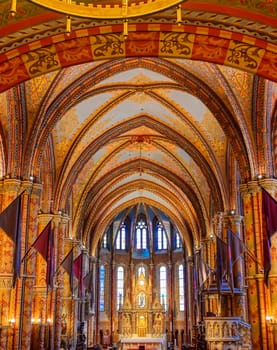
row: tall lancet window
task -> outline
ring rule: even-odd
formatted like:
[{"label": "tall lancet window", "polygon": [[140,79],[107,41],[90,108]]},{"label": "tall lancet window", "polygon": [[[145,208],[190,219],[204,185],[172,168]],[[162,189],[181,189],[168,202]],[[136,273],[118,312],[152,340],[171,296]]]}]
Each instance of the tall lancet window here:
[{"label": "tall lancet window", "polygon": [[168,244],[167,237],[166,233],[161,223],[159,222],[156,227],[157,246],[157,249],[160,250],[164,250],[168,248]]},{"label": "tall lancet window", "polygon": [[142,219],[140,219],[137,224],[136,227],[136,249],[147,249],[147,226],[144,220]]},{"label": "tall lancet window", "polygon": [[166,311],[167,309],[167,270],[165,266],[161,266],[159,271],[160,273],[159,279],[160,283],[160,302],[164,307]]},{"label": "tall lancet window", "polygon": [[139,278],[142,274],[145,278],[145,267],[143,266],[139,266],[138,269],[138,276]]},{"label": "tall lancet window", "polygon": [[99,309],[102,313],[105,309],[105,269],[104,265],[102,265],[100,266],[99,277]]},{"label": "tall lancet window", "polygon": [[107,232],[105,232],[102,239],[102,248],[107,249],[108,247],[108,237]]},{"label": "tall lancet window", "polygon": [[119,266],[117,269],[117,310],[119,309],[122,304],[123,306],[124,288],[124,271],[123,267]]},{"label": "tall lancet window", "polygon": [[178,272],[179,291],[179,311],[184,311],[185,302],[184,297],[184,267],[183,265],[179,265]]},{"label": "tall lancet window", "polygon": [[121,250],[125,250],[126,248],[126,224],[124,223],[122,223],[119,230],[117,234],[116,241],[116,249]]},{"label": "tall lancet window", "polygon": [[182,248],[182,245],[179,233],[176,231],[175,234],[175,248],[178,249]]}]

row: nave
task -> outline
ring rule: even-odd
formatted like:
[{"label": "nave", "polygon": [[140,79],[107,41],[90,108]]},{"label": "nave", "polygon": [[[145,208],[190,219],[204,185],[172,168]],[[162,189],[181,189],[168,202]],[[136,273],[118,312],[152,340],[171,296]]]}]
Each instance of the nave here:
[{"label": "nave", "polygon": [[145,350],[199,348],[214,350],[274,350],[277,346],[277,269],[275,207],[277,193],[276,170],[276,99],[277,5],[270,0],[144,1],[95,0],[71,1],[1,0],[0,5],[0,338],[0,349],[14,350],[61,349],[88,349],[97,346],[135,350],[144,345]]}]

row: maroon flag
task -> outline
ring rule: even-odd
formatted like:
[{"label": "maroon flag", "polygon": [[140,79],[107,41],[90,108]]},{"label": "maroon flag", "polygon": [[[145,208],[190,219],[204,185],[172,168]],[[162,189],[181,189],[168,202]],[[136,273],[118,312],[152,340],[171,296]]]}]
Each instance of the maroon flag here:
[{"label": "maroon flag", "polygon": [[47,287],[53,288],[54,268],[54,233],[51,226],[51,219],[50,221],[36,239],[22,259],[22,261],[27,257],[32,249],[34,249],[39,252],[47,263],[46,277],[46,281]]},{"label": "maroon flag", "polygon": [[205,282],[208,280],[209,276],[209,266],[201,259],[200,263],[199,280],[200,287],[202,288]]},{"label": "maroon flag", "polygon": [[53,230],[51,226],[51,220],[46,226],[42,232],[37,238],[33,244],[32,247],[38,251],[46,261],[47,263],[46,282],[47,286],[51,288],[53,287],[54,267],[54,237]]},{"label": "maroon flag", "polygon": [[208,265],[204,260],[202,254],[202,249],[200,252],[196,254],[196,268],[198,272],[198,280],[199,288],[202,289],[204,284],[208,279],[209,278],[210,270]]},{"label": "maroon flag", "polygon": [[93,270],[89,270],[91,271],[85,276],[83,281],[84,285],[84,289],[86,289],[89,294],[89,302],[88,307],[91,309],[93,306],[94,295],[93,290],[93,279],[94,275]]},{"label": "maroon flag", "polygon": [[216,271],[217,287],[219,294],[221,291],[223,277],[226,276],[228,270],[227,265],[227,255],[228,257],[227,250],[227,245],[222,239],[217,236],[216,237]]},{"label": "maroon flag", "polygon": [[51,220],[45,227],[38,237],[36,239],[32,245],[31,247],[35,249],[41,254],[43,258],[47,261],[49,246],[48,248],[48,244],[52,229],[51,228]]},{"label": "maroon flag", "polygon": [[228,283],[230,287],[232,292],[234,291],[234,287],[233,268],[234,257],[233,254],[233,234],[231,230],[229,229],[228,228],[227,235],[227,275]]},{"label": "maroon flag", "polygon": [[93,274],[93,270],[91,270],[84,278],[83,282],[85,290],[86,288],[89,293],[91,293],[93,290],[93,279],[94,275]]},{"label": "maroon flag", "polygon": [[235,264],[245,251],[247,249],[243,242],[242,241],[237,234],[232,232],[232,251],[233,265]]},{"label": "maroon flag", "polygon": [[263,248],[264,270],[264,280],[266,285],[268,286],[268,278],[271,267],[271,255],[270,251],[271,243],[271,238],[273,233],[277,231],[277,202],[266,190],[262,189],[262,204],[263,226]]},{"label": "maroon flag", "polygon": [[193,304],[195,309],[194,309],[196,317],[196,321],[199,321],[200,310],[199,309],[199,295],[198,290],[199,285],[198,274],[199,258],[199,254],[196,254],[195,257],[195,263],[193,266],[193,298],[194,296]]},{"label": "maroon flag", "polygon": [[21,194],[0,214],[0,226],[5,232],[13,241],[15,246],[14,250],[13,267],[14,271],[13,282],[13,287],[15,286],[16,280],[20,274],[21,256],[21,236],[22,232],[21,227]]},{"label": "maroon flag", "polygon": [[61,264],[61,265],[66,271],[69,274],[70,278],[70,286],[71,292],[73,295],[74,287],[73,269],[73,249],[75,248],[72,248],[65,258],[63,260]]},{"label": "maroon flag", "polygon": [[79,297],[82,298],[83,296],[83,255],[82,253],[74,260],[73,264],[73,268],[74,276],[78,279],[79,283]]},{"label": "maroon flag", "polygon": [[51,289],[53,288],[54,276],[54,269],[55,263],[54,259],[55,255],[54,248],[54,232],[51,226],[51,222],[50,224],[49,233],[48,239],[49,237],[47,244],[48,248],[47,257],[47,265],[46,282],[47,286]]}]

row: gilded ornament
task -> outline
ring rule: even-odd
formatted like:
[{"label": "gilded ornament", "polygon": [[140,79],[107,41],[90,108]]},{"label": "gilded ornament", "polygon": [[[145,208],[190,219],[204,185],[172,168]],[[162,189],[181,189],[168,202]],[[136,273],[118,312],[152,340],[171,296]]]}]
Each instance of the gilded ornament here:
[{"label": "gilded ornament", "polygon": [[175,0],[156,0],[136,1],[132,0],[114,1],[108,4],[102,0],[81,2],[67,0],[63,1],[59,0],[30,0],[31,2],[57,12],[63,13],[68,16],[73,16],[86,18],[103,19],[123,19],[143,16],[162,11],[164,10],[180,4],[185,1]]}]

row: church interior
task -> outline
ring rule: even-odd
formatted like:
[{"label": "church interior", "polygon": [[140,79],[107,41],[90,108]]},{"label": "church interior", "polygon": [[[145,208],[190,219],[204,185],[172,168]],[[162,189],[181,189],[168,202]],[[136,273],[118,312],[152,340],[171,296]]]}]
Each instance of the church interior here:
[{"label": "church interior", "polygon": [[277,350],[277,221],[277,24],[277,3],[271,0],[81,0],[0,0],[0,345],[0,349],[15,350],[64,349],[173,350],[199,349],[214,350]]}]

